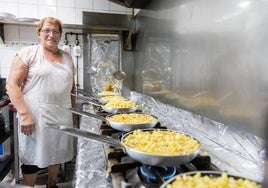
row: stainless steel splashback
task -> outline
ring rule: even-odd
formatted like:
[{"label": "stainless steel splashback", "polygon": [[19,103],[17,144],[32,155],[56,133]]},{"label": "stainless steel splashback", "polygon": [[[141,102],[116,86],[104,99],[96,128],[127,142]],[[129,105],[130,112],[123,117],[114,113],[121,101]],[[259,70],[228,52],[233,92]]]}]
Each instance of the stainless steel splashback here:
[{"label": "stainless steel splashback", "polygon": [[115,14],[109,13],[89,12],[83,12],[83,24],[84,32],[87,33],[99,33],[116,34],[120,34],[124,31],[126,31],[130,30],[132,25],[131,25],[133,17],[130,15]]},{"label": "stainless steel splashback", "polygon": [[[217,1],[205,0],[201,1],[194,0],[190,1],[179,1],[170,8],[155,10],[141,10],[136,17],[136,36],[135,67],[135,90],[151,95],[165,102],[227,124],[253,133],[264,138],[263,131],[264,125],[263,116],[268,97],[268,64],[266,63],[268,46],[266,41],[268,30],[268,5],[266,1],[243,0],[239,1],[223,0]],[[157,7],[156,3],[152,6]]]}]

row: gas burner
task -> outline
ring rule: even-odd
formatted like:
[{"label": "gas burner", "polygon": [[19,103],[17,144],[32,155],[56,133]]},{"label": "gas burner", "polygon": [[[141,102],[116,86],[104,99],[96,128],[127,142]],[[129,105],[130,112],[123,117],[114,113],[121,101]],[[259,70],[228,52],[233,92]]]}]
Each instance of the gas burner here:
[{"label": "gas burner", "polygon": [[167,180],[171,178],[175,175],[176,175],[176,167],[157,166],[155,166],[147,165],[143,165],[139,167],[138,173],[139,173],[142,180],[147,183],[162,183]]}]

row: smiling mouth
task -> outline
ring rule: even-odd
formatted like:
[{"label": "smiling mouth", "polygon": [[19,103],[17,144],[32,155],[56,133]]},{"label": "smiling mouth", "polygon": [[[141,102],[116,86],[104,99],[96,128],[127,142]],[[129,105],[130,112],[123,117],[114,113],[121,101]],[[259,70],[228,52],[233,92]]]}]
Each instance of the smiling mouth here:
[{"label": "smiling mouth", "polygon": [[54,43],[58,42],[55,40],[47,40],[47,42]]}]

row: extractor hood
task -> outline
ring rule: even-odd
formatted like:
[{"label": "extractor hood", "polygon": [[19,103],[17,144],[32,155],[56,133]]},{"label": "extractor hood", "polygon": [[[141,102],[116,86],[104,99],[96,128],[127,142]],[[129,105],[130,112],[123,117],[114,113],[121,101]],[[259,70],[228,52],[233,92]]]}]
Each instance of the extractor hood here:
[{"label": "extractor hood", "polygon": [[113,14],[109,13],[89,12],[83,12],[83,25],[85,29],[88,29],[92,31],[97,31],[97,33],[109,32],[112,33],[117,33],[121,31],[128,31],[130,30],[132,25],[133,19],[132,15]]},{"label": "extractor hood", "polygon": [[128,8],[132,8],[143,9],[147,7],[148,7],[148,5],[154,0],[107,0],[112,2]]},{"label": "extractor hood", "polygon": [[163,9],[170,8],[174,7],[174,5],[180,4],[186,1],[190,1],[188,0],[179,0],[181,1],[173,0],[107,0],[109,1],[125,7],[128,8],[144,9],[153,10],[159,10]]}]

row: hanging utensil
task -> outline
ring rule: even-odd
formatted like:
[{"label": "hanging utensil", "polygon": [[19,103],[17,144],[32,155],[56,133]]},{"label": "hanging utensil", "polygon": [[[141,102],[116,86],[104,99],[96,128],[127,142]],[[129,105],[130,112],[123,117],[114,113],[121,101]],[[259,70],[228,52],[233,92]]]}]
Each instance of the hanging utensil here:
[{"label": "hanging utensil", "polygon": [[123,70],[122,72],[122,42],[121,37],[118,41],[119,46],[118,51],[119,49],[118,56],[118,70],[116,71],[112,74],[115,79],[120,81],[125,79],[126,78],[126,74]]}]

